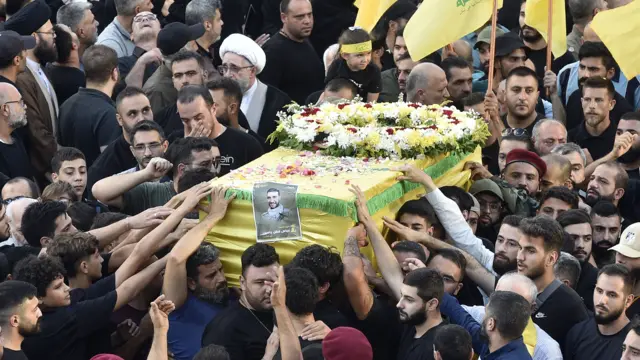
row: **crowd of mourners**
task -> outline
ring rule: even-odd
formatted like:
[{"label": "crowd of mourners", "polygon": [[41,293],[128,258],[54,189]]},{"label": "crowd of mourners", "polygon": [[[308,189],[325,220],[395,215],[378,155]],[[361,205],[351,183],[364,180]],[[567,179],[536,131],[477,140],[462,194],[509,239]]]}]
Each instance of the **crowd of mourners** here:
[{"label": "crowd of mourners", "polygon": [[[590,24],[596,13],[626,5],[633,0],[566,0],[568,51],[546,67],[547,44],[540,32],[524,23],[526,0],[506,0],[499,12],[494,43],[490,23],[421,60],[408,54],[403,28],[421,5],[417,0],[397,0],[370,33],[354,25],[357,9],[350,0],[0,0],[0,359],[21,360],[217,360],[306,359],[347,360],[474,359],[597,360],[640,359],[640,275],[640,77],[627,78]],[[482,149],[482,162],[465,162],[473,181],[469,190],[451,186],[438,187],[425,171],[406,165],[397,179],[423,185],[425,196],[405,202],[381,229],[368,211],[367,200],[357,184],[351,185],[358,221],[344,236],[344,248],[329,248],[310,242],[287,263],[270,244],[256,243],[242,252],[239,288],[228,285],[218,248],[204,240],[235,200],[209,181],[241,167],[279,146],[265,139],[277,128],[277,113],[293,101],[303,105],[354,100],[449,105],[483,116],[491,135]],[[376,265],[362,253],[373,250]],[[492,81],[487,81],[491,64],[495,69]]]}]

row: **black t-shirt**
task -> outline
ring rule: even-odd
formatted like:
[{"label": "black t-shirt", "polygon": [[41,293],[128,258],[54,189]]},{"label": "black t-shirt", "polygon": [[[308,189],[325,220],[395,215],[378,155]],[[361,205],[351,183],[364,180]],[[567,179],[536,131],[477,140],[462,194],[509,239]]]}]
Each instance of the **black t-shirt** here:
[{"label": "black t-shirt", "polygon": [[576,285],[576,291],[583,301],[588,310],[592,312],[594,311],[593,297],[594,293],[595,285],[597,281],[598,269],[591,264],[587,261],[581,264],[582,271],[581,269],[580,277]]},{"label": "black t-shirt", "polygon": [[[584,112],[582,107],[581,98],[582,95],[580,89],[571,94],[565,107],[566,111],[566,126],[567,130],[571,130],[579,126],[584,120]],[[611,122],[617,124],[624,113],[633,112],[633,108],[626,99],[616,92],[614,98],[616,102],[614,108],[609,112]]]},{"label": "black t-shirt", "polygon": [[100,91],[92,89],[81,88],[78,93],[69,98],[60,108],[59,125],[60,129],[59,138],[61,145],[75,147],[82,151],[86,159],[87,166],[90,167],[100,154],[100,147],[108,145],[123,133],[117,122],[115,104],[112,99]]},{"label": "black t-shirt", "polygon": [[350,322],[345,315],[341,313],[339,309],[327,299],[323,299],[317,303],[313,315],[316,320],[324,322],[328,327],[332,329],[343,326],[351,326]]},{"label": "black t-shirt", "polygon": [[608,128],[601,134],[597,136],[593,136],[587,132],[585,122],[583,122],[576,128],[568,132],[568,140],[577,144],[582,148],[587,148],[593,159],[593,160],[597,160],[607,155],[613,148],[617,127],[617,123],[611,122]]},{"label": "black t-shirt", "polygon": [[640,221],[640,206],[637,205],[640,203],[640,180],[636,179],[629,179],[625,192],[623,196],[618,205],[618,207],[624,220],[623,224],[625,223],[632,224]]},{"label": "black t-shirt", "polygon": [[177,132],[182,132],[182,136],[179,137],[184,137],[184,126],[181,119],[177,109],[177,105],[175,103],[171,105],[164,108],[158,113],[154,113],[154,121],[163,128],[166,137],[169,139],[169,135],[173,134]]},{"label": "black t-shirt", "polygon": [[630,328],[630,324],[628,324],[616,334],[612,335],[605,335],[601,334],[594,319],[592,318],[577,324],[571,329],[567,335],[565,348],[563,350],[563,356],[565,360],[617,360],[621,358],[622,354],[622,346],[626,336]]},{"label": "black t-shirt", "polygon": [[225,131],[214,140],[218,143],[221,156],[221,169],[220,176],[227,174],[231,171],[239,168],[263,155],[264,152],[261,144],[252,136],[242,131],[227,127]]},{"label": "black t-shirt", "polygon": [[293,100],[302,105],[309,94],[323,88],[324,74],[324,65],[308,39],[306,39],[302,42],[298,42],[290,39],[278,32],[271,37],[264,45],[264,49],[266,57],[266,65],[261,73],[259,77],[261,81],[277,88],[284,92]]},{"label": "black t-shirt", "polygon": [[85,360],[91,357],[92,351],[92,341],[91,337],[109,325],[110,318],[117,300],[117,293],[113,291],[106,295],[92,300],[86,300],[64,307],[44,310],[41,319],[41,330],[39,334],[27,337],[23,343],[23,349],[29,360],[47,360],[54,359],[77,360]]},{"label": "black t-shirt", "polygon": [[[527,49],[527,54],[529,59],[534,63],[538,77],[541,84],[544,77],[546,63],[547,51],[547,47],[539,50],[535,50]],[[556,74],[558,74],[562,68],[576,61],[572,54],[568,51],[558,58],[552,55],[552,71]],[[541,90],[541,94],[545,93]]]},{"label": "black t-shirt", "polygon": [[129,144],[121,134],[118,138],[108,145],[102,153],[98,157],[90,168],[88,174],[88,179],[87,190],[90,191],[95,183],[105,178],[119,173],[134,167],[137,166],[137,161],[131,152]]},{"label": "black t-shirt", "polygon": [[263,357],[269,336],[270,336],[274,326],[273,315],[272,311],[266,312],[252,311],[244,307],[238,301],[218,314],[206,327],[203,333],[202,346],[204,347],[211,344],[215,344],[225,347],[232,360],[259,360]]},{"label": "black t-shirt", "polygon": [[634,300],[630,306],[629,306],[625,312],[627,316],[629,319],[633,319],[635,316],[640,315],[640,296],[635,296]]},{"label": "black t-shirt", "polygon": [[343,78],[351,80],[358,87],[358,93],[364,102],[367,98],[367,94],[379,94],[381,90],[381,70],[371,63],[363,70],[354,72],[348,66],[346,60],[341,58],[335,60],[330,66],[328,70],[325,82],[326,83],[335,78]]},{"label": "black t-shirt", "polygon": [[[301,347],[302,357],[303,360],[324,360],[322,352],[322,340],[316,341],[310,341],[304,340],[299,337],[298,339]],[[273,360],[281,360],[282,358],[280,347],[277,352],[273,358]]]},{"label": "black t-shirt", "polygon": [[443,322],[438,325],[430,329],[419,338],[415,338],[416,333],[415,326],[411,325],[404,325],[403,327],[398,354],[396,358],[398,360],[434,360],[433,343],[437,329],[446,324]]},{"label": "black t-shirt", "polygon": [[8,178],[23,177],[31,179],[34,175],[34,171],[31,165],[30,159],[25,148],[23,143],[16,138],[12,136],[13,144],[7,144],[0,141],[0,172],[7,176]]},{"label": "black t-shirt", "polygon": [[86,86],[85,76],[83,71],[74,67],[60,66],[49,63],[45,70],[50,81],[54,88],[59,106],[61,106],[65,101],[78,92],[79,89]]},{"label": "black t-shirt", "polygon": [[397,309],[395,306],[395,301],[384,295],[375,295],[372,307],[366,319],[362,320],[355,319],[357,328],[360,329],[367,338],[372,347],[374,356],[374,360],[388,360],[397,357],[399,343],[403,328],[403,326],[399,321],[399,317]]},{"label": "black t-shirt", "polygon": [[26,356],[24,352],[22,350],[16,351],[7,348],[3,348],[3,352],[4,352],[1,358],[0,359],[5,360],[29,360]]},{"label": "black t-shirt", "polygon": [[576,324],[587,319],[589,315],[580,296],[572,289],[563,284],[555,290],[543,304],[543,305],[532,314],[532,318],[535,323],[557,341],[561,349],[564,349],[566,335],[571,328]]}]

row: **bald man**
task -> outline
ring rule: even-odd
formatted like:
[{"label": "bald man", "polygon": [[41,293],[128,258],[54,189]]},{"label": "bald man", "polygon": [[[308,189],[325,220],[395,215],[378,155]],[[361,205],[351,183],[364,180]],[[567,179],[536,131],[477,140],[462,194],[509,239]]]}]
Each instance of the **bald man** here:
[{"label": "bald man", "polygon": [[419,103],[425,105],[442,104],[449,95],[447,88],[448,83],[445,72],[437,65],[430,63],[421,63],[414,67],[408,77],[406,82],[407,100],[411,102]]},{"label": "bald man", "polygon": [[546,164],[547,170],[541,181],[540,191],[543,192],[554,186],[563,186],[572,189],[572,183],[570,178],[571,174],[571,162],[564,156],[551,153],[553,154],[548,154],[542,157]]},{"label": "bald man", "polygon": [[23,215],[27,207],[33,203],[37,202],[37,199],[26,198],[22,198],[12,202],[7,206],[5,206],[6,211],[5,215],[8,221],[10,236],[8,240],[0,244],[0,246],[10,245],[19,246],[27,245],[27,241],[21,231],[21,224]]},{"label": "bald man", "polygon": [[21,94],[16,87],[8,83],[0,83],[0,172],[4,175],[2,185],[11,178],[20,177],[32,178],[34,174],[27,153],[23,144],[12,133],[17,129],[27,125],[26,110]]},{"label": "bald man", "polygon": [[447,46],[443,48],[442,59],[443,60],[449,57],[462,57],[467,61],[472,64],[473,62],[472,49],[470,44],[465,40],[460,39],[452,43],[453,51]]}]

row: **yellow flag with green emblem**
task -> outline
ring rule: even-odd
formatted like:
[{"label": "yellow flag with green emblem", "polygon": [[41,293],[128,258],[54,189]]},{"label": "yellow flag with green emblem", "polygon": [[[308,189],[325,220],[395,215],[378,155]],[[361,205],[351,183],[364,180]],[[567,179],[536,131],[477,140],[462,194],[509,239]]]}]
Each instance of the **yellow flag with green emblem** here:
[{"label": "yellow flag with green emblem", "polygon": [[370,32],[385,12],[397,0],[356,0],[354,4],[358,9],[357,17],[354,25],[362,28],[368,32]]},{"label": "yellow flag with green emblem", "polygon": [[591,23],[591,27],[609,50],[627,79],[631,79],[636,76],[640,75],[640,39],[638,35],[640,32],[640,0],[635,0],[628,4],[615,9],[599,12],[595,17]]},{"label": "yellow flag with green emblem", "polygon": [[[409,53],[414,60],[418,60],[475,31],[484,26],[491,18],[493,7],[493,0],[424,0],[416,12],[409,21],[404,30],[404,37]],[[503,0],[498,0],[498,8],[502,7]]]},{"label": "yellow flag with green emblem", "polygon": [[[565,0],[553,0],[552,27],[552,42],[551,46],[552,52],[556,58],[563,55],[567,52],[566,33],[566,25]],[[537,30],[547,42],[548,36],[547,37],[548,28],[549,0],[527,0],[525,8],[525,24]]]}]

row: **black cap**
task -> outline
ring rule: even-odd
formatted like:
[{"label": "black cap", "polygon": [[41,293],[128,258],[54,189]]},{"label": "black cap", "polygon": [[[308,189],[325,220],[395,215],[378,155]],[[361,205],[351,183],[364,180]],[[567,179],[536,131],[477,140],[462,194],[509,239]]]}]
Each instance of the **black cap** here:
[{"label": "black cap", "polygon": [[175,22],[167,25],[159,32],[157,39],[157,45],[164,56],[170,56],[178,52],[189,42],[197,39],[204,35],[205,31],[204,25],[200,23],[189,26],[179,22]]},{"label": "black cap", "polygon": [[508,32],[501,36],[495,38],[495,57],[503,57],[508,55],[515,50],[522,48],[526,50],[526,46],[522,40],[518,36],[518,35],[512,32]]},{"label": "black cap", "polygon": [[0,62],[4,63],[8,62],[24,50],[33,49],[36,45],[36,39],[32,36],[22,36],[17,33],[13,31],[0,31]]},{"label": "black cap", "polygon": [[27,4],[5,22],[4,22],[2,30],[11,30],[16,32],[21,35],[31,35],[40,29],[50,18],[51,14],[51,10],[45,2],[41,0],[36,0]]}]

